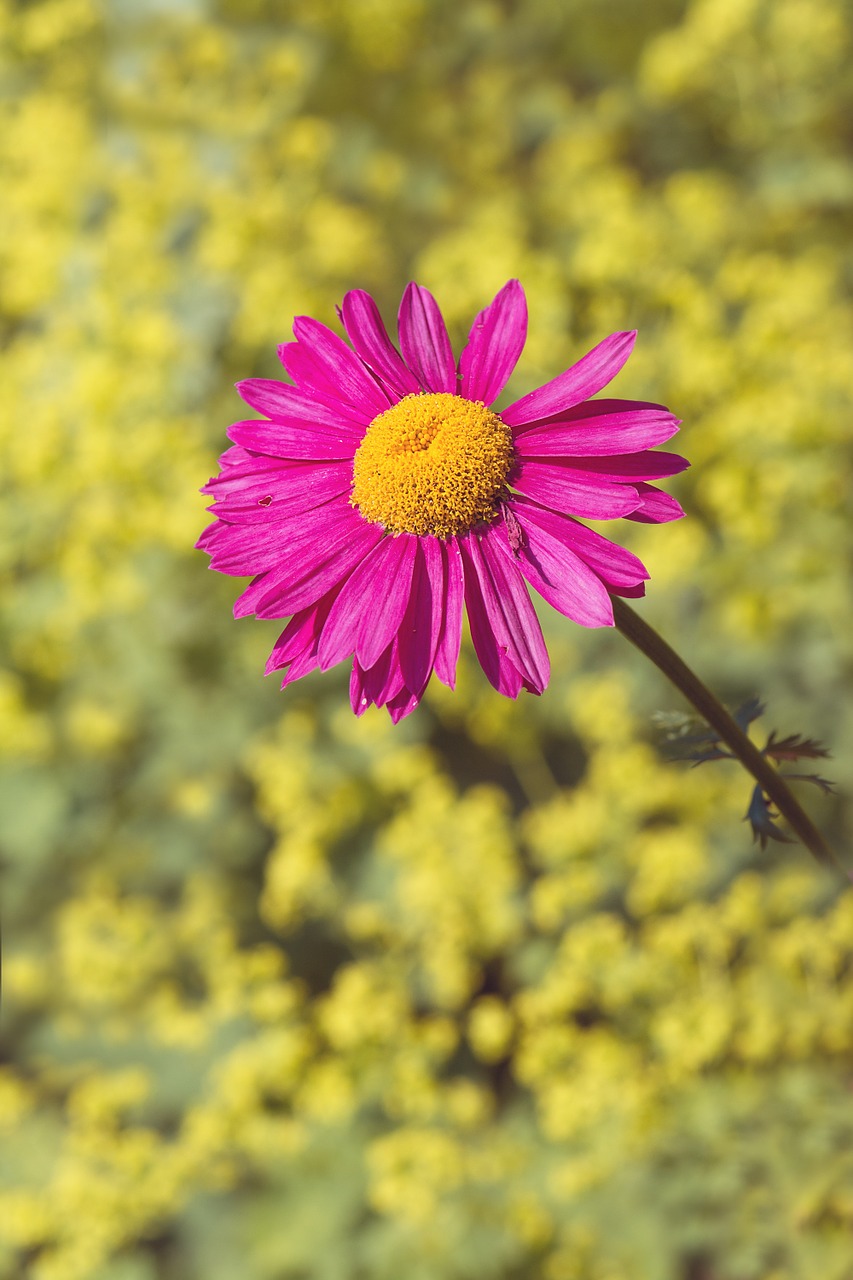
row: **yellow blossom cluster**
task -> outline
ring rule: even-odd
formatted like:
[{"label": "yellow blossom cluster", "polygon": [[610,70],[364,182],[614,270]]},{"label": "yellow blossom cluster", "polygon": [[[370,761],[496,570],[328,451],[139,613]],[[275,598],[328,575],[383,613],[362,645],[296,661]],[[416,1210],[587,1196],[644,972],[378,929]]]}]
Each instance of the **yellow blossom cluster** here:
[{"label": "yellow blossom cluster", "polygon": [[643,609],[732,706],[757,693],[771,706],[761,725],[831,740],[842,795],[803,799],[850,864],[852,726],[839,712],[853,687],[849,499],[853,408],[849,5],[842,0],[525,0],[317,0],[0,0],[2,465],[0,519],[0,878],[4,970],[0,1034],[0,1280],[849,1280],[853,1231],[853,895],[795,846],[752,847],[743,821],[750,783],[728,762],[692,770],[663,758],[655,712],[682,711],[677,695],[614,633],[584,631],[542,608],[554,679],[543,698],[506,702],[487,686],[465,642],[456,694],[437,687],[405,723],[349,712],[344,671],[313,676],[282,694],[260,675],[276,624],[230,619],[235,583],[208,574],[192,545],[206,518],[199,493],[240,410],[231,383],[280,373],[274,353],[299,312],[330,322],[346,288],[369,288],[390,320],[408,278],[436,292],[458,347],[473,316],[510,276],[528,290],[532,332],[512,387],[524,395],[614,329],[639,328],[638,348],[613,393],[672,405],[693,469],[669,484],[689,512],[682,523],[612,531],[646,560],[653,578]]}]

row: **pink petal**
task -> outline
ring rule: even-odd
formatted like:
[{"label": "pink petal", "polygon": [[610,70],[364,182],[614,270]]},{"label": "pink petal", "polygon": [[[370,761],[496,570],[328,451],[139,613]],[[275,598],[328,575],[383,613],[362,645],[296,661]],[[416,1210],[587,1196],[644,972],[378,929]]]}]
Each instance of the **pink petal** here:
[{"label": "pink petal", "polygon": [[657,402],[633,400],[611,397],[602,397],[590,399],[559,412],[543,416],[514,428],[514,434],[523,434],[540,425],[545,425],[556,422],[570,422],[577,419],[593,418],[602,414],[646,410],[652,410],[672,415],[667,406]]},{"label": "pink petal", "polygon": [[293,428],[312,427],[328,430],[335,434],[348,433],[360,440],[372,416],[344,404],[337,395],[328,402],[316,394],[306,393],[281,381],[269,379],[249,379],[236,383],[236,389],[243,400],[258,412],[273,420]]},{"label": "pink petal", "polygon": [[456,393],[456,369],[447,329],[438,305],[429,290],[410,282],[403,295],[398,318],[399,337],[403,357],[426,391]]},{"label": "pink petal", "polygon": [[281,520],[267,524],[235,524],[222,520],[204,534],[203,548],[211,558],[210,568],[233,576],[254,575],[278,568],[291,560],[296,546],[307,544],[312,549],[338,515],[339,503],[332,501],[288,521]]},{"label": "pink petal", "polygon": [[374,299],[364,290],[356,289],[347,293],[343,299],[342,319],[355,351],[397,399],[420,392],[421,387],[417,379],[407,366],[389,337]]},{"label": "pink petal", "polygon": [[683,517],[685,513],[680,504],[670,495],[649,484],[638,484],[638,489],[642,502],[641,507],[626,518],[643,523],[662,523],[672,521]]},{"label": "pink petal", "polygon": [[457,539],[446,543],[438,543],[442,556],[445,581],[442,622],[434,662],[434,668],[437,678],[450,689],[456,689],[456,671],[461,644],[462,619],[464,596],[463,565]]},{"label": "pink petal", "polygon": [[490,683],[505,696],[516,699],[522,688],[524,679],[498,645],[490,626],[487,612],[478,583],[476,571],[467,559],[462,559],[465,566],[465,599],[473,644],[480,664]]},{"label": "pink petal", "polygon": [[[643,481],[665,478],[686,470],[690,465],[686,459],[677,454],[665,451],[649,450],[612,456],[573,456],[559,460],[561,466],[579,476],[636,484]],[[556,460],[549,457],[549,461]]]},{"label": "pink petal", "polygon": [[221,471],[204,485],[200,491],[221,500],[238,497],[245,492],[250,491],[253,485],[264,477],[275,480],[280,472],[302,467],[304,464],[253,453],[239,446],[233,446],[226,452],[235,454],[226,464],[220,459]]},{"label": "pink petal", "polygon": [[316,670],[318,666],[316,654],[307,650],[295,658],[283,674],[280,686],[282,690],[291,684]]},{"label": "pink petal", "polygon": [[227,432],[230,439],[252,451],[281,458],[317,460],[340,460],[353,458],[360,439],[346,430],[334,431],[328,428],[304,424],[294,427],[276,421],[256,420],[244,420],[231,425]]},{"label": "pink petal", "polygon": [[315,604],[295,614],[280,635],[265,665],[265,674],[270,674],[287,666],[296,658],[302,655],[305,651],[316,647],[322,625],[322,618],[326,617],[334,597],[335,592],[330,592]]},{"label": "pink petal", "polygon": [[328,396],[334,396],[366,414],[370,420],[389,407],[390,400],[371,375],[355,352],[336,334],[326,326],[309,317],[301,316],[294,319],[293,330],[297,342],[279,349],[279,355],[287,371],[301,389],[317,391]]},{"label": "pink petal", "polygon": [[[520,457],[567,456],[574,457],[581,455],[593,456],[627,454],[646,449],[670,439],[678,431],[679,421],[668,410],[648,409],[617,410],[586,413],[583,417],[573,414],[571,419],[537,425],[514,436],[514,447]],[[586,410],[597,408],[597,402],[589,402],[582,407]],[[599,402],[619,405],[619,401]]]},{"label": "pink petal", "polygon": [[398,694],[404,686],[402,672],[400,667],[398,647],[396,638],[373,667],[365,670],[364,677],[366,695],[378,706],[382,706]]},{"label": "pink petal", "polygon": [[273,618],[295,613],[311,605],[349,575],[356,566],[384,536],[381,527],[368,523],[346,506],[342,511],[336,504],[328,504],[329,517],[319,531],[313,522],[295,530],[280,564],[253,582],[238,599],[234,607],[235,618],[254,613],[260,618]]},{"label": "pink petal", "polygon": [[495,539],[503,539],[509,552],[505,528],[497,525],[481,535],[470,533],[459,539],[465,574],[465,595],[475,649],[488,679],[501,692],[516,697],[523,681],[539,694],[547,684],[550,672],[547,653],[538,620],[520,574],[511,557],[494,550]]},{"label": "pink petal", "polygon": [[351,670],[349,691],[352,710],[359,718],[368,708],[370,704],[364,690],[364,672],[355,660]]},{"label": "pink petal", "polygon": [[349,463],[304,463],[249,455],[249,461],[231,466],[205,488],[216,499],[210,511],[232,523],[261,523],[294,518],[332,499],[348,494],[352,481],[352,469]]},{"label": "pink petal", "polygon": [[398,647],[395,639],[371,668],[366,670],[355,659],[351,678],[350,691],[351,701],[356,714],[360,715],[370,705],[383,706],[397,695],[405,687],[399,661]]},{"label": "pink petal", "polygon": [[622,597],[635,598],[641,598],[645,596],[646,590],[645,581],[632,587],[615,587],[608,584],[608,589],[611,595],[617,595]]},{"label": "pink petal", "polygon": [[[516,562],[505,554],[509,544],[506,525],[502,522],[488,527],[480,537],[478,547],[482,557],[482,565],[491,581],[491,601],[482,572],[480,576],[480,585],[500,643],[506,646],[509,657],[522,674],[527,688],[540,694],[546,687],[550,676],[550,662],[537,615]],[[506,634],[501,639],[498,622]]]},{"label": "pink petal", "polygon": [[415,710],[421,701],[422,693],[413,693],[405,687],[385,704],[393,723],[397,724],[403,718]]},{"label": "pink petal", "polygon": [[460,357],[459,368],[461,378],[460,395],[490,405],[500,394],[512,374],[524,346],[527,332],[527,307],[524,292],[518,280],[510,280],[498,293],[490,305],[478,314],[470,331],[467,344]]},{"label": "pink petal", "polygon": [[571,518],[542,509],[538,504],[522,498],[512,500],[513,514],[524,522],[525,529],[532,523],[580,557],[609,587],[633,587],[649,577],[646,567],[634,554],[593,530]]},{"label": "pink petal", "polygon": [[532,505],[513,500],[507,504],[523,529],[523,544],[514,552],[507,546],[507,553],[517,558],[518,566],[526,579],[554,608],[584,626],[594,627],[614,625],[612,607],[607,589],[596,573],[575,553],[550,533],[528,518]]},{"label": "pink petal", "polygon": [[284,668],[290,668],[282,681],[282,688],[318,666],[318,645],[323,625],[337,594],[337,588],[334,588],[313,605],[296,613],[279,637],[266,663],[265,675]]},{"label": "pink petal", "polygon": [[361,562],[344,584],[330,612],[319,647],[320,666],[324,670],[354,653],[364,669],[372,667],[397,634],[403,620],[411,591],[413,570],[417,548],[417,538],[404,534],[397,537],[385,537]]},{"label": "pink petal", "polygon": [[[218,459],[218,464],[223,470],[231,466],[239,465],[255,456],[249,451],[238,445],[231,445],[222,453]],[[199,490],[204,493],[208,491],[206,487]]]},{"label": "pink petal", "polygon": [[636,338],[636,331],[616,333],[605,339],[568,370],[538,389],[521,398],[502,412],[501,416],[510,426],[517,426],[551,415],[563,412],[596,394],[614,378],[628,359]]},{"label": "pink petal", "polygon": [[205,528],[195,543],[195,548],[206,551],[209,545],[216,545],[221,537],[221,521],[216,520]]},{"label": "pink petal", "polygon": [[419,697],[426,687],[432,670],[441,629],[444,603],[445,574],[442,544],[435,538],[418,538],[418,551],[414,566],[409,602],[398,635],[401,668],[407,689]]},{"label": "pink petal", "polygon": [[598,477],[585,477],[559,465],[524,459],[515,469],[510,478],[511,486],[539,502],[556,510],[591,519],[609,519],[624,516],[640,506],[640,499],[635,488],[625,484],[609,483]]}]

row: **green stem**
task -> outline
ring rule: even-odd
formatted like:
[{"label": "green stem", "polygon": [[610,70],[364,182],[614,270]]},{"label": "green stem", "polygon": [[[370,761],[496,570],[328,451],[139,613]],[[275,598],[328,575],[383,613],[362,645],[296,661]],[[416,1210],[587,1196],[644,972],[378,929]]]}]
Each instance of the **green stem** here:
[{"label": "green stem", "polygon": [[787,820],[791,828],[816,859],[848,874],[840,865],[835,855],[803,809],[783,778],[739,726],[723,705],[657,632],[619,597],[612,597],[615,626],[630,641],[674,684],[753,777],[767,797]]}]

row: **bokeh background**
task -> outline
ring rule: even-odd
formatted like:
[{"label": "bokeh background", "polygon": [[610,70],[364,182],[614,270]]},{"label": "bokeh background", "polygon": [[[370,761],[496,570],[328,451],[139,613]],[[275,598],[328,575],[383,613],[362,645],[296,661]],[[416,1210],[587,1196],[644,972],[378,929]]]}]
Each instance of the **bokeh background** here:
[{"label": "bokeh background", "polygon": [[750,783],[734,766],[667,763],[654,713],[683,711],[678,695],[619,637],[543,613],[555,674],[544,698],[502,701],[465,650],[457,694],[439,688],[397,729],[378,711],[353,719],[340,669],[281,692],[260,674],[277,626],[230,618],[239,583],[210,574],[192,544],[206,520],[200,495],[239,408],[233,381],[278,373],[275,350],[298,312],[328,321],[347,287],[371,288],[390,321],[410,277],[437,293],[458,345],[473,316],[511,275],[525,282],[533,320],[514,395],[554,375],[612,329],[639,327],[639,346],[614,392],[672,404],[694,469],[670,484],[690,514],[675,526],[623,528],[653,574],[643,609],[732,706],[756,692],[770,703],[763,729],[819,735],[832,746],[839,797],[802,797],[827,834],[850,859],[851,675],[851,388],[853,384],[853,96],[850,0],[20,0],[0,2],[2,428],[0,786],[4,976],[0,1070],[0,1275],[5,1280],[821,1280],[853,1277],[853,895],[797,846],[753,847],[744,821]]}]

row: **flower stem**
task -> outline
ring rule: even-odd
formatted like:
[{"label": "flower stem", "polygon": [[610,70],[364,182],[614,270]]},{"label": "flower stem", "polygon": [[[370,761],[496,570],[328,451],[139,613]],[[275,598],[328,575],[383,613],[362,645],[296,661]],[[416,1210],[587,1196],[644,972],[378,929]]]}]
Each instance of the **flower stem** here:
[{"label": "flower stem", "polygon": [[803,809],[783,778],[768,761],[716,697],[657,632],[618,596],[612,596],[615,627],[644,654],[680,691],[753,777],[767,797],[787,820],[791,828],[818,861],[842,871],[845,876],[849,875]]}]

